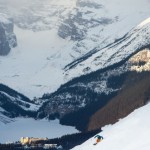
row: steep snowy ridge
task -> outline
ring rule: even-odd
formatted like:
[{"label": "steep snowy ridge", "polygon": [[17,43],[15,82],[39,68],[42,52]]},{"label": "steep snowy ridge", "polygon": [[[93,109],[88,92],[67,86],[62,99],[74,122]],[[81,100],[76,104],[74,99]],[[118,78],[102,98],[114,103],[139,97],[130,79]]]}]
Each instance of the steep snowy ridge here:
[{"label": "steep snowy ridge", "polygon": [[75,77],[78,76],[83,75],[97,70],[105,68],[119,62],[120,61],[127,59],[126,58],[142,49],[148,47],[150,43],[150,37],[149,39],[150,33],[150,18],[149,18],[135,28],[133,29],[127,34],[122,38],[114,43],[103,49],[98,50],[88,58],[84,60],[78,64],[77,62],[74,62],[74,64],[70,64],[72,65],[67,67],[72,69],[66,71],[68,78],[72,78],[74,75]]},{"label": "steep snowy ridge", "polygon": [[73,150],[100,150],[98,149],[105,150],[120,150],[118,149],[125,150],[149,150],[150,148],[149,136],[150,132],[149,125],[150,127],[150,119],[148,119],[148,117],[150,114],[150,104],[147,104],[147,105],[140,108],[131,113],[130,115],[123,119],[119,120],[116,124],[112,125],[108,125],[102,128],[103,131],[98,135],[102,135],[104,138],[104,140],[96,145],[94,147],[93,143],[94,144],[96,140],[94,137],[90,139],[86,142],[72,149]]}]

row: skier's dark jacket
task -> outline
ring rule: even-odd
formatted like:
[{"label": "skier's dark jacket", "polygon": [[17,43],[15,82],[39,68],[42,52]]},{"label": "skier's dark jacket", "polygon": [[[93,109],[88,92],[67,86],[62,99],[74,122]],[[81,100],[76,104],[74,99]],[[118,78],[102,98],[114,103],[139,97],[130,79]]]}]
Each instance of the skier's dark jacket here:
[{"label": "skier's dark jacket", "polygon": [[102,140],[103,140],[103,137],[99,135],[97,135],[93,138],[96,138]]}]

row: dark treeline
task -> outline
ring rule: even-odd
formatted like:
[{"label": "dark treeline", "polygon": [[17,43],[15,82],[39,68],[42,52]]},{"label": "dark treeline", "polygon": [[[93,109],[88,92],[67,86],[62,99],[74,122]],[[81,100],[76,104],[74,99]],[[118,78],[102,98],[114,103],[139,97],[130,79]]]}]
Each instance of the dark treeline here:
[{"label": "dark treeline", "polygon": [[51,139],[44,141],[37,142],[37,144],[55,144],[60,145],[65,149],[63,150],[68,150],[76,146],[81,144],[86,141],[90,138],[94,136],[96,134],[102,131],[100,130],[102,129],[97,129],[99,130],[95,130],[86,132],[82,132],[69,135],[66,135],[59,138]]},{"label": "dark treeline", "polygon": [[107,95],[103,93],[102,94],[98,94],[90,93],[92,98],[90,98],[94,101],[92,102],[85,107],[80,109],[77,111],[67,114],[60,119],[60,123],[63,125],[75,126],[78,130],[83,131],[87,131],[87,126],[89,122],[91,116],[98,110],[103,107],[108,103],[111,98],[115,96],[117,92],[113,92],[115,93],[110,93],[112,94]]},{"label": "dark treeline", "polygon": [[[0,144],[0,150],[46,150],[42,147],[35,147],[25,148],[21,145],[20,145],[16,144],[18,145],[14,144],[7,144],[9,145],[4,144]],[[48,148],[50,149],[46,149],[49,150],[58,150],[55,148]]]}]

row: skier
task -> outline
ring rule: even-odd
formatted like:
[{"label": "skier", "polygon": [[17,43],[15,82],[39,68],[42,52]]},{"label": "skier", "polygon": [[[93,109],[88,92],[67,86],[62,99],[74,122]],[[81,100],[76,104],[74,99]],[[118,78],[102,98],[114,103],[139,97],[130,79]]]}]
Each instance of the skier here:
[{"label": "skier", "polygon": [[93,138],[96,138],[96,143],[92,144],[95,145],[99,143],[99,142],[103,140],[103,137],[99,135],[97,135]]}]

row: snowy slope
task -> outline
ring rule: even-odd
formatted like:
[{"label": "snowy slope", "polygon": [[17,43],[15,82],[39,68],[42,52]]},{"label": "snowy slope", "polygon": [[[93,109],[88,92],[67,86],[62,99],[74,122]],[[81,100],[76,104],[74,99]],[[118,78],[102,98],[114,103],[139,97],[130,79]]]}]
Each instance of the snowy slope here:
[{"label": "snowy slope", "polygon": [[104,139],[102,142],[95,146],[93,146],[93,143],[95,143],[95,141],[94,137],[88,140],[88,141],[81,145],[74,148],[72,149],[75,150],[100,150],[98,149],[105,150],[142,150],[149,150],[150,148],[149,136],[150,132],[149,125],[150,127],[150,119],[148,119],[148,117],[150,114],[150,104],[147,104],[147,105],[140,108],[136,110],[128,116],[126,118],[119,120],[116,124],[112,125],[109,125],[102,128],[103,131],[100,133],[98,133],[104,137]]},{"label": "snowy slope", "polygon": [[[0,82],[5,84],[32,98],[35,96],[40,96],[44,93],[50,93],[58,89],[60,85],[65,83],[71,79],[82,74],[83,68],[78,67],[64,74],[64,67],[89,52],[94,52],[106,46],[121,37],[142,21],[149,17],[150,10],[149,8],[150,4],[147,0],[141,1],[132,0],[132,2],[128,0],[119,1],[119,0],[106,1],[93,0],[95,1],[85,0],[61,0],[57,1],[51,0],[32,0],[34,1],[26,0],[0,0],[0,13],[6,14],[14,19],[15,27],[15,31],[18,41],[18,47],[13,49],[8,57],[4,58],[0,57],[0,69],[4,71],[0,75]],[[117,49],[111,49],[111,55],[116,53]],[[101,60],[104,60],[105,55],[104,54]],[[69,73],[69,77],[65,76]],[[98,67],[99,70],[102,67]]]},{"label": "snowy slope", "polygon": [[[56,2],[51,0],[41,1],[37,0],[32,2],[28,0],[15,0],[11,1],[9,0],[3,1],[5,0],[0,0],[0,8],[1,6],[0,12],[9,16],[13,18],[16,25],[14,31],[16,33],[18,41],[18,47],[13,49],[8,57],[0,57],[0,69],[4,71],[0,75],[0,82],[1,82],[21,92],[30,97],[39,96],[43,95],[43,93],[56,90],[62,82],[62,64],[65,63],[67,64],[72,59],[68,60],[60,59],[61,57],[62,49],[65,49],[66,45],[69,47],[69,43],[68,40],[63,40],[57,36],[57,27],[56,23],[59,23],[57,18],[60,18],[59,14],[63,11],[65,16],[74,4],[68,0],[62,1],[60,0]],[[33,32],[37,30],[39,32]]]},{"label": "snowy slope", "polygon": [[[59,59],[61,56],[57,55],[58,59],[55,59],[59,62],[56,63],[53,57],[58,50],[68,44],[68,41],[60,38],[56,36],[56,30],[45,31],[35,32],[28,30],[21,29],[15,26],[15,32],[17,36],[18,42],[18,46],[12,50],[8,57],[0,57],[0,66],[1,70],[3,70],[0,75],[0,82],[3,83],[32,98],[35,96],[37,97],[43,95],[44,92],[56,90],[63,81],[62,79],[63,73],[61,65],[62,65],[64,60]],[[60,43],[57,46],[56,43]]]}]

